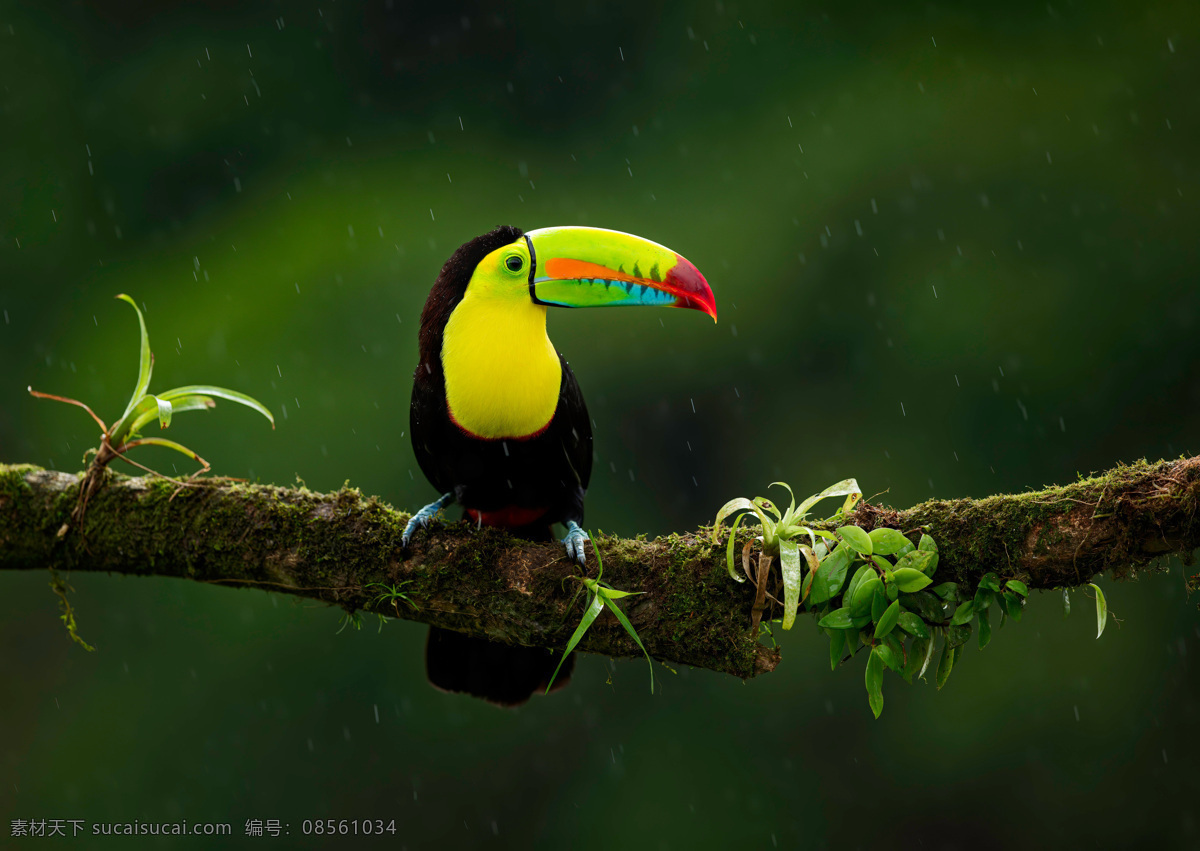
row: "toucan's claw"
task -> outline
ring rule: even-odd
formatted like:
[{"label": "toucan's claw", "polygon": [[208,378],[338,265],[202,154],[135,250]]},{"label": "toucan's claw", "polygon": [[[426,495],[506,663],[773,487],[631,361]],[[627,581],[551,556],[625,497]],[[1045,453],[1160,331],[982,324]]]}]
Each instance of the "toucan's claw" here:
[{"label": "toucan's claw", "polygon": [[437,500],[427,505],[414,514],[407,524],[403,533],[401,543],[402,547],[407,547],[413,534],[419,529],[427,527],[441,510],[454,502],[454,496],[451,492],[445,494]]},{"label": "toucan's claw", "polygon": [[568,558],[578,562],[581,566],[585,564],[585,542],[589,540],[587,533],[574,521],[566,521],[567,535],[561,540],[565,545]]}]

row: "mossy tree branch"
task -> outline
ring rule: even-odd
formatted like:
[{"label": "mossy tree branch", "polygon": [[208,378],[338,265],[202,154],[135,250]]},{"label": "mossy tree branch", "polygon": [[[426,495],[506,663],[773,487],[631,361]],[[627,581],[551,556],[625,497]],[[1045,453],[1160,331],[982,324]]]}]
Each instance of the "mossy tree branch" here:
[{"label": "mossy tree branch", "polygon": [[[408,551],[398,545],[408,515],[348,488],[332,494],[214,479],[187,488],[160,478],[130,478],[114,474],[92,498],[82,528],[58,535],[76,505],[80,477],[27,465],[0,465],[0,569],[64,569],[166,576],[276,591],[323,600],[351,610],[375,612],[521,644],[563,648],[581,616],[576,566],[568,562],[560,544],[519,541],[499,531],[455,524],[419,534]],[[954,580],[970,589],[989,571],[1041,589],[1082,585],[1102,570],[1122,579],[1168,554],[1189,558],[1200,543],[1196,517],[1200,459],[1122,466],[1096,477],[1028,493],[923,503],[904,511],[862,504],[850,521],[868,530],[882,525],[900,529],[914,539],[923,527],[938,540],[941,556],[935,582]],[[709,529],[652,540],[599,537],[607,581],[617,588],[646,592],[621,602],[650,653],[656,658],[746,677],[774,669],[779,651],[762,646],[750,624],[755,589],[728,579],[723,545],[713,545]],[[638,656],[641,652],[607,613],[587,632],[580,649],[613,656]],[[382,585],[397,586],[411,602],[381,598]]]}]

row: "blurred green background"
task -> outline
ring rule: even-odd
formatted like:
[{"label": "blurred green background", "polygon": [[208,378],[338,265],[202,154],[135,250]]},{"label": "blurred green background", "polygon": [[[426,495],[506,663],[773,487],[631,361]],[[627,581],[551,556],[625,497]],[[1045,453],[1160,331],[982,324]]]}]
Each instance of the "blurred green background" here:
[{"label": "blurred green background", "polygon": [[[674,248],[704,270],[719,300],[719,325],[686,311],[554,311],[549,332],[576,370],[595,421],[597,461],[588,501],[589,527],[654,535],[710,521],[718,505],[782,477],[807,494],[848,475],[892,504],[1026,489],[1138,458],[1195,453],[1200,396],[1197,266],[1200,13],[1194,3],[933,5],[751,3],[462,6],[404,3],[7,3],[0,8],[0,458],[75,471],[97,430],[82,412],[28,397],[25,386],[84,399],[112,419],[135,383],[136,321],[118,291],[144,302],[156,358],[155,387],[207,381],[253,393],[277,412],[278,430],[236,405],[180,418],[171,431],[227,475],[325,490],[349,483],[407,509],[434,497],[414,463],[405,429],[419,309],[440,265],[458,244],[496,225],[588,224],[633,232]],[[786,661],[775,674],[745,683],[704,671],[665,672],[651,697],[643,663],[583,657],[569,689],[512,713],[434,691],[423,680],[424,627],[400,622],[337,634],[340,611],[273,595],[156,579],[74,575],[80,630],[99,650],[89,655],[67,641],[43,574],[0,576],[0,846],[13,818],[232,822],[238,846],[320,847],[300,833],[304,818],[395,818],[390,847],[929,847],[1200,845],[1196,800],[1200,619],[1175,561],[1166,574],[1106,587],[1120,625],[1096,642],[1091,604],[1079,593],[1066,621],[1056,595],[1034,594],[1023,622],[1000,630],[983,653],[969,647],[944,692],[887,677],[883,718],[870,717],[860,658],[831,674],[824,639],[808,619],[781,639]],[[241,839],[249,818],[287,821],[289,839]],[[226,847],[194,837],[136,842],[145,847]],[[186,472],[179,457],[146,450],[141,461]]]}]

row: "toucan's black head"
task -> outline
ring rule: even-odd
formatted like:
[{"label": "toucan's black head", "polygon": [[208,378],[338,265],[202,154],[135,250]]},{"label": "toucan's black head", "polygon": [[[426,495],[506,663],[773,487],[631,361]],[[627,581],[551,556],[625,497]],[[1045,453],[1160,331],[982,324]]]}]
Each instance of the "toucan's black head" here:
[{"label": "toucan's black head", "polygon": [[419,337],[419,346],[422,362],[439,357],[443,331],[451,313],[463,297],[475,269],[488,254],[519,239],[525,231],[515,226],[502,225],[461,245],[444,264],[428,297],[422,313]]}]

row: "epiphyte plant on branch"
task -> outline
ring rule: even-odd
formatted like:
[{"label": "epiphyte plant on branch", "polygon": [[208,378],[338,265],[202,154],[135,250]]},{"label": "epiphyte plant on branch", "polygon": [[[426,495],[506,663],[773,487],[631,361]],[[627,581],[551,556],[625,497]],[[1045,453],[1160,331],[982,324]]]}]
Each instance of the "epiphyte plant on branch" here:
[{"label": "epiphyte plant on branch", "polygon": [[[941,639],[942,653],[935,677],[938,690],[944,686],[970,634],[972,621],[977,621],[980,650],[991,641],[990,609],[995,604],[1002,626],[1008,617],[1019,621],[1029,588],[1018,577],[1003,579],[993,572],[985,574],[972,595],[953,581],[930,587],[940,558],[935,540],[923,531],[916,545],[901,530],[880,526],[868,532],[851,523],[827,529],[847,519],[862,495],[855,479],[846,479],[796,505],[794,498],[783,514],[765,497],[732,499],[719,510],[713,528],[713,542],[718,540],[723,520],[738,512],[753,512],[760,522],[760,534],[742,546],[742,569],[756,587],[751,626],[758,627],[769,598],[782,608],[782,628],[790,630],[800,606],[806,605],[830,639],[830,661],[832,670],[862,647],[870,648],[865,677],[869,703],[876,718],[883,712],[882,674],[889,667],[911,684],[914,675],[922,679],[933,657],[936,643]],[[826,521],[805,523],[810,508],[823,498],[845,495],[846,500],[838,511]],[[731,577],[740,583],[746,580],[736,572],[734,556],[737,527],[750,514],[737,514],[727,543],[727,565]],[[771,563],[780,559],[779,584],[783,585],[783,603],[769,593]],[[1095,584],[1098,639],[1107,620],[1107,604],[1101,590]],[[750,566],[753,541],[760,541],[763,547],[754,569]],[[810,570],[801,579],[805,562]],[[790,491],[787,483],[775,482]]]},{"label": "epiphyte plant on branch", "polygon": [[273,416],[263,404],[248,395],[214,385],[185,385],[155,394],[149,392],[154,360],[142,311],[130,296],[121,293],[115,297],[128,303],[137,313],[140,329],[140,362],[136,385],[127,405],[120,417],[110,427],[86,404],[78,400],[28,389],[33,396],[62,402],[83,408],[101,428],[100,446],[88,452],[94,454],[87,471],[80,483],[79,497],[70,522],[60,527],[59,536],[65,535],[72,523],[81,524],[89,498],[101,487],[108,464],[117,457],[155,475],[162,475],[126,457],[128,450],[141,446],[159,446],[179,452],[201,464],[201,469],[192,475],[200,475],[211,469],[210,464],[188,447],[166,438],[140,435],[143,428],[156,421],[162,431],[171,424],[174,413],[213,408],[218,397],[258,410],[275,427]]}]

